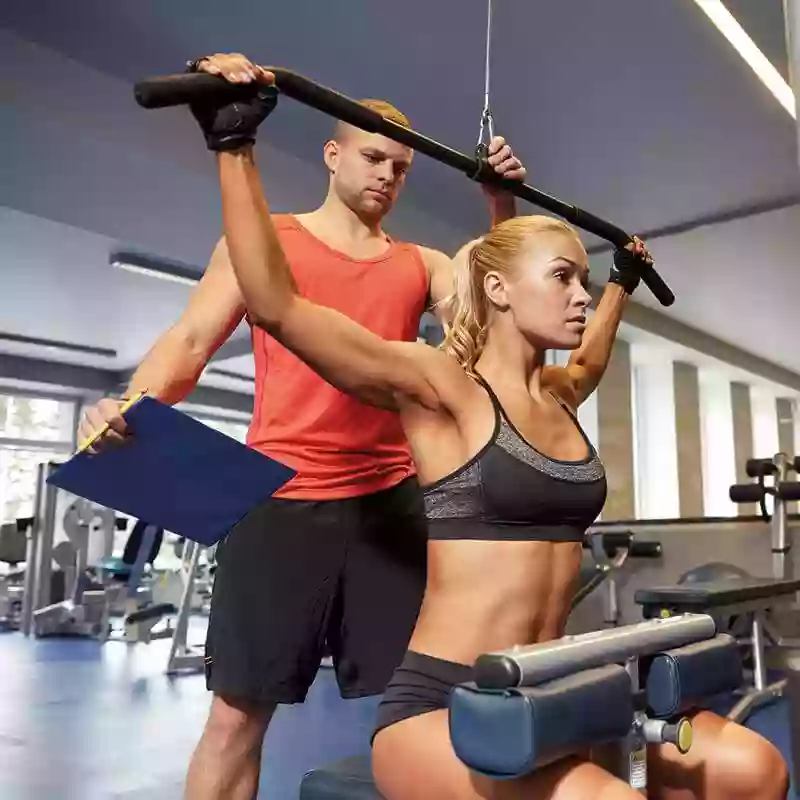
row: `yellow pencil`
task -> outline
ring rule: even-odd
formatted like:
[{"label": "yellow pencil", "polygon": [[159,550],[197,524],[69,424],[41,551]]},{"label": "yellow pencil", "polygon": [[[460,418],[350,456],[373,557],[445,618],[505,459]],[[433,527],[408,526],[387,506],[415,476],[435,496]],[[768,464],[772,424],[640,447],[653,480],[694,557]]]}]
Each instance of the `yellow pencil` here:
[{"label": "yellow pencil", "polygon": [[[97,432],[82,443],[77,450],[76,455],[82,453],[90,447],[104,435],[109,430],[110,426],[107,422],[103,427],[100,428]],[[121,407],[119,413],[123,415],[137,402],[146,395],[148,390],[144,389],[134,395],[126,400]]]}]

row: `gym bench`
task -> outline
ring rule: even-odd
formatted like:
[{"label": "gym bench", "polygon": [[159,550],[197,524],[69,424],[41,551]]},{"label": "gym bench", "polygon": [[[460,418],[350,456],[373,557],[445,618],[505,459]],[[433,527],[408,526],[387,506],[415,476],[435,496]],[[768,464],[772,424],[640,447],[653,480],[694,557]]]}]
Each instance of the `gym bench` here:
[{"label": "gym bench", "polygon": [[643,609],[645,619],[660,618],[689,613],[707,614],[720,622],[733,615],[740,615],[746,619],[750,632],[749,637],[737,639],[737,645],[751,648],[753,679],[752,686],[739,687],[742,696],[727,716],[734,721],[741,722],[755,709],[781,696],[786,686],[786,678],[768,685],[765,658],[765,638],[776,648],[790,644],[774,631],[767,616],[772,612],[792,608],[800,585],[800,579],[786,580],[751,578],[744,578],[739,580],[688,584],[640,589],[635,592],[634,599]]},{"label": "gym bench", "polygon": [[[517,778],[564,757],[600,745],[612,745],[618,756],[616,774],[635,788],[646,791],[646,744],[669,742],[685,753],[691,748],[691,724],[683,715],[709,698],[732,691],[742,684],[742,666],[736,641],[728,634],[717,634],[714,620],[706,614],[687,614],[573,636],[480,656],[474,665],[473,681],[453,687],[449,702],[450,737],[458,758],[474,772],[500,780]],[[300,786],[300,800],[382,800],[372,780],[369,756],[352,757],[306,774]]]}]

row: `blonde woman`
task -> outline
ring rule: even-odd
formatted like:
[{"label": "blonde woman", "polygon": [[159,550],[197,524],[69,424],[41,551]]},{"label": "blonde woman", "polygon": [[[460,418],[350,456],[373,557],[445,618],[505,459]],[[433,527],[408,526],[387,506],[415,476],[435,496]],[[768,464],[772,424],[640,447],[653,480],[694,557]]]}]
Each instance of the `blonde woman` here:
[{"label": "blonde woman", "polygon": [[[523,778],[499,782],[475,775],[457,758],[450,743],[446,705],[451,687],[471,678],[471,664],[483,652],[562,636],[580,565],[582,536],[603,506],[607,489],[602,462],[576,421],[577,408],[595,388],[604,371],[628,294],[637,286],[636,260],[649,258],[641,242],[616,253],[612,278],[588,330],[587,254],[577,234],[565,223],[537,215],[505,221],[461,254],[451,306],[452,323],[441,350],[422,344],[384,340],[333,309],[312,303],[299,294],[277,236],[255,163],[251,140],[218,155],[224,224],[230,255],[252,325],[264,329],[331,384],[367,404],[397,411],[410,444],[424,493],[429,527],[428,579],[422,608],[405,658],[383,697],[373,748],[373,768],[379,789],[388,800],[513,800],[524,798],[608,800],[642,796],[598,765],[577,757],[562,760]],[[668,745],[650,751],[651,797],[784,798],[788,770],[777,750],[758,734],[702,710],[694,718],[695,744],[686,757]],[[566,369],[543,366],[548,348],[574,351]],[[206,134],[214,114],[196,114]],[[257,122],[246,116],[254,138]],[[391,596],[374,602],[391,604]]]}]

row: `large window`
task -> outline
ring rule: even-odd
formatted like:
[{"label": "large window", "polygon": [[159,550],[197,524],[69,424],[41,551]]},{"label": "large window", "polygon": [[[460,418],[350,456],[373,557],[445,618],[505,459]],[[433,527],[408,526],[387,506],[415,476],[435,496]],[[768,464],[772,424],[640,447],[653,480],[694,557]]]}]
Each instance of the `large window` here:
[{"label": "large window", "polygon": [[71,401],[11,395],[0,395],[0,524],[12,521],[19,517],[31,516],[34,511],[38,465],[49,460],[62,460],[68,457],[73,448],[75,404]]},{"label": "large window", "polygon": [[73,402],[44,398],[27,397],[11,395],[0,395],[0,439],[27,440],[42,442],[72,442],[75,417]]}]

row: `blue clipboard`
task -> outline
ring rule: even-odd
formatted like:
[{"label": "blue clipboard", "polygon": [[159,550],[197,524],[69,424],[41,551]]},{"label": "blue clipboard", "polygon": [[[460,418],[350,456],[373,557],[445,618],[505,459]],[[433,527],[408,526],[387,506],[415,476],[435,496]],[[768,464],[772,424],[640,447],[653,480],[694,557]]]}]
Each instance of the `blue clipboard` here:
[{"label": "blue clipboard", "polygon": [[123,413],[133,438],[123,446],[93,455],[80,451],[52,474],[48,483],[91,501],[148,522],[207,546],[215,544],[252,510],[263,503],[295,475],[295,471],[153,398],[143,397]]}]

